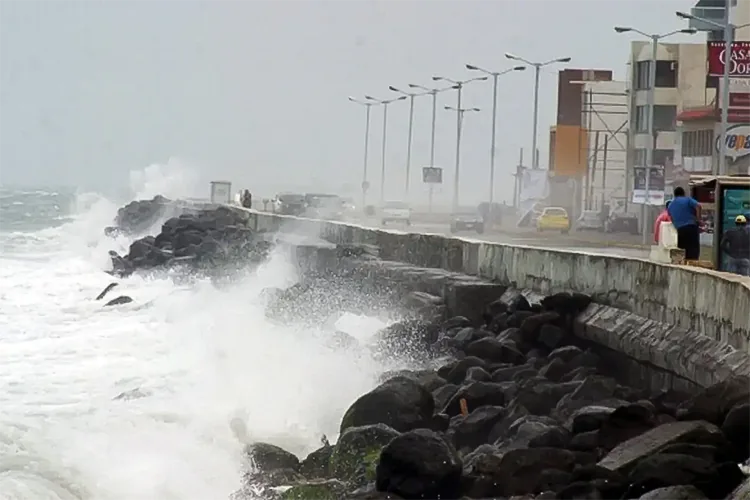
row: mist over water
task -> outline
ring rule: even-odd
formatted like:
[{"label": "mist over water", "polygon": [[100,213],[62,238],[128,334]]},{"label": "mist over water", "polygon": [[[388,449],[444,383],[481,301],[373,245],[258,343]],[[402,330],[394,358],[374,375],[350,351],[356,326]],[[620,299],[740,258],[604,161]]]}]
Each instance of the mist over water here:
[{"label": "mist over water", "polygon": [[[3,224],[0,235],[0,499],[194,500],[225,499],[240,486],[243,442],[233,433],[230,422],[238,419],[245,424],[249,440],[273,442],[301,456],[319,446],[323,433],[334,441],[341,416],[352,401],[375,385],[378,376],[387,369],[361,352],[334,350],[326,340],[336,327],[363,341],[384,325],[386,320],[345,315],[317,328],[276,324],[265,317],[262,290],[266,287],[285,287],[297,282],[296,270],[283,251],[277,251],[263,267],[246,273],[231,284],[218,286],[205,279],[186,285],[167,276],[155,278],[134,277],[122,280],[113,293],[130,295],[135,302],[109,309],[93,299],[114,279],[102,271],[108,267],[107,250],[125,251],[130,240],[104,238],[103,231],[122,202],[113,202],[93,194],[79,193],[71,197],[46,191],[11,192],[0,192]],[[195,178],[174,163],[132,174],[135,198],[192,196],[200,194]],[[137,389],[143,397],[115,399],[119,394]]]}]

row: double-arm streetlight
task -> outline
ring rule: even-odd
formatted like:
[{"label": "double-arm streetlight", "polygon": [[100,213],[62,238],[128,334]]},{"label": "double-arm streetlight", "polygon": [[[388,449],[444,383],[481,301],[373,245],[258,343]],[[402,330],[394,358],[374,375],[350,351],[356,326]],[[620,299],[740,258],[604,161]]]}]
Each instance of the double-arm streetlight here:
[{"label": "double-arm streetlight", "polygon": [[640,30],[630,27],[618,27],[613,28],[618,33],[623,33],[632,32],[637,33],[651,39],[652,43],[652,50],[649,68],[649,78],[647,100],[647,106],[648,112],[647,123],[648,145],[646,151],[645,172],[646,170],[645,189],[645,199],[641,209],[641,220],[642,242],[645,246],[648,242],[647,206],[650,202],[650,184],[651,170],[653,167],[653,158],[655,146],[654,125],[654,98],[656,82],[657,51],[660,40],[679,33],[689,34],[693,34],[697,31],[693,29],[676,30],[663,34],[648,34]]},{"label": "double-arm streetlight", "polygon": [[500,72],[492,72],[475,65],[466,64],[466,68],[471,71],[479,71],[493,78],[492,120],[491,131],[492,135],[491,142],[490,175],[490,181],[489,202],[494,203],[495,167],[494,169],[496,150],[496,129],[497,107],[498,81],[498,77],[514,71],[522,71],[527,68],[521,65],[510,68]]},{"label": "double-arm streetlight", "polygon": [[[721,98],[721,129],[720,133],[721,143],[718,171],[713,173],[720,175],[726,175],[726,163],[727,149],[726,138],[728,126],[728,115],[730,87],[729,81],[733,42],[736,30],[750,25],[750,22],[739,26],[731,23],[730,14],[729,1],[725,8],[725,14],[724,23],[719,23],[715,21],[701,17],[681,12],[676,12],[677,16],[683,19],[699,21],[724,30],[725,47],[724,52],[724,69],[722,79],[722,84],[723,90]],[[687,32],[691,30],[681,30],[681,32]],[[697,30],[692,29],[693,33]]]},{"label": "double-arm streetlight", "polygon": [[393,86],[389,86],[389,90],[401,94],[404,98],[408,97],[410,102],[409,111],[408,137],[407,148],[407,155],[406,164],[404,201],[408,201],[409,190],[411,163],[411,154],[414,110],[414,103],[415,97],[429,94],[429,91],[417,92],[417,93],[405,91]]},{"label": "double-arm streetlight", "polygon": [[540,78],[540,72],[541,68],[555,63],[566,63],[571,61],[571,57],[565,57],[549,60],[545,62],[532,62],[528,60],[510,53],[504,53],[507,59],[523,62],[535,68],[535,81],[534,94],[533,117],[532,159],[532,168],[539,169],[537,149],[538,119],[539,84]]},{"label": "double-arm streetlight", "polygon": [[475,107],[469,108],[454,107],[450,106],[445,106],[445,109],[451,111],[455,111],[457,114],[458,129],[456,145],[456,158],[455,167],[454,190],[452,205],[452,212],[457,213],[459,202],[459,188],[460,157],[461,135],[463,117],[466,112],[478,112],[481,110]]},{"label": "double-arm streetlight", "polygon": [[458,111],[457,115],[456,150],[456,166],[454,176],[453,211],[455,212],[458,207],[459,180],[460,150],[461,125],[463,112],[461,112],[462,96],[462,89],[466,84],[478,81],[484,81],[488,79],[488,76],[483,76],[462,80],[454,80],[440,76],[432,76],[433,81],[444,81],[453,84],[457,91],[457,105],[454,109]]},{"label": "double-arm streetlight", "polygon": [[387,127],[387,116],[388,106],[392,103],[398,101],[405,100],[407,96],[401,96],[391,99],[382,100],[368,95],[364,97],[372,103],[375,104],[383,105],[383,125],[382,148],[381,182],[380,183],[380,205],[383,205],[385,198],[385,184],[386,162],[386,149]]},{"label": "double-arm streetlight", "polygon": [[369,130],[370,132],[370,112],[371,108],[375,103],[367,101],[363,101],[349,96],[348,100],[357,104],[364,106],[366,110],[366,122],[365,126],[364,149],[363,174],[362,182],[361,186],[362,190],[362,208],[366,207],[366,194],[369,187],[369,184],[367,180],[368,168]]}]

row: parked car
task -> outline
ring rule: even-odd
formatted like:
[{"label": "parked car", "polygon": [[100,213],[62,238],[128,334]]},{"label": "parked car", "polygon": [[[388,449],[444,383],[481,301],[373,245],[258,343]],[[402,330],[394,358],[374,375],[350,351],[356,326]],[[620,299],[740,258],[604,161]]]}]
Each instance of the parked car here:
[{"label": "parked car", "polygon": [[571,223],[567,212],[564,208],[558,207],[548,207],[543,209],[536,222],[536,227],[537,231],[556,230],[560,231],[564,234],[566,234],[570,231]]},{"label": "parked car", "polygon": [[623,212],[618,212],[616,213],[612,213],[605,223],[605,232],[626,232],[632,234],[639,234],[639,224],[637,216],[634,214]]},{"label": "parked car", "polygon": [[450,226],[450,232],[455,233],[459,231],[473,230],[480,234],[484,233],[485,225],[482,216],[478,213],[460,213],[451,215]]},{"label": "parked car", "polygon": [[401,202],[386,202],[381,211],[381,222],[384,226],[391,222],[397,222],[405,224],[407,226],[411,226],[411,209],[408,204]]},{"label": "parked car", "polygon": [[304,214],[306,207],[305,199],[303,195],[290,193],[283,193],[276,196],[272,203],[273,207],[273,212],[283,215],[299,216]]},{"label": "parked car", "polygon": [[592,210],[587,210],[582,212],[576,222],[575,227],[576,231],[603,231],[605,226],[604,220],[601,212]]}]

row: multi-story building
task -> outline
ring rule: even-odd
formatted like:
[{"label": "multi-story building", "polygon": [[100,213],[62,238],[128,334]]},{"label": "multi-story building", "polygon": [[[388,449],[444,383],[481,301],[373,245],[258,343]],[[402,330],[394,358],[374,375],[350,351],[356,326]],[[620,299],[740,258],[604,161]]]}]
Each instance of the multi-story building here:
[{"label": "multi-story building", "polygon": [[[661,205],[664,195],[654,196],[656,189],[669,191],[673,183],[682,179],[681,130],[678,124],[678,117],[684,116],[683,111],[707,107],[716,101],[716,79],[706,77],[707,48],[706,43],[660,44],[657,49],[656,73],[654,95],[653,138],[648,135],[648,101],[652,47],[650,41],[636,41],[631,44],[629,71],[630,156],[628,163],[635,169],[646,166],[647,148],[654,143],[652,180],[650,198],[652,203]],[[632,200],[635,186],[632,182],[630,187]],[[703,171],[704,167],[699,165],[696,171]],[[636,180],[636,174],[628,177]],[[647,217],[651,219],[653,214],[649,213]],[[663,179],[654,183],[653,179]]]},{"label": "multi-story building", "polygon": [[585,208],[586,180],[589,164],[588,158],[593,139],[590,139],[586,125],[586,105],[584,101],[584,88],[587,83],[610,82],[612,78],[612,70],[576,69],[565,69],[558,72],[558,105],[556,123],[550,130],[549,185],[549,204],[564,207],[574,216]]}]

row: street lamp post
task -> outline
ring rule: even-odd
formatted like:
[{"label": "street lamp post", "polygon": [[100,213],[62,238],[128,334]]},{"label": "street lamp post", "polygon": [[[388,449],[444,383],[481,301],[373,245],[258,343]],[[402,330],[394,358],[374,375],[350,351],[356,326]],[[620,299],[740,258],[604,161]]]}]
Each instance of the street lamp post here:
[{"label": "street lamp post", "polygon": [[[456,169],[454,173],[454,189],[452,205],[452,209],[454,213],[457,211],[458,206],[459,180],[460,176],[459,169],[460,162],[459,157],[459,141],[460,143],[462,116],[463,114],[461,105],[462,101],[462,92],[463,86],[469,83],[477,81],[484,81],[489,78],[486,76],[477,77],[459,81],[439,76],[434,76],[431,78],[435,81],[445,81],[453,84],[457,90],[457,105],[454,109],[458,110],[457,117],[457,126],[456,139],[457,143],[456,148]],[[472,109],[476,108],[468,108]]]},{"label": "street lamp post", "polygon": [[539,168],[537,149],[538,121],[538,112],[539,90],[540,72],[541,68],[556,63],[566,63],[571,61],[570,57],[557,58],[544,62],[532,62],[528,60],[510,53],[504,53],[507,59],[523,62],[535,68],[535,82],[534,93],[533,116],[532,160],[532,168],[537,169]]},{"label": "street lamp post", "polygon": [[369,187],[369,184],[367,180],[368,168],[369,133],[370,129],[370,115],[371,107],[375,103],[359,100],[349,96],[349,101],[365,106],[366,112],[365,137],[364,138],[364,155],[362,181],[361,187],[362,189],[362,209],[366,208],[366,194]]},{"label": "street lamp post", "polygon": [[388,106],[392,103],[398,101],[405,100],[407,96],[402,96],[392,99],[381,100],[368,95],[364,96],[367,100],[377,104],[383,105],[383,124],[382,147],[382,160],[381,169],[380,192],[380,205],[382,208],[385,198],[385,185],[386,163],[386,153],[387,131],[387,118]]},{"label": "street lamp post", "polygon": [[[437,99],[437,94],[452,89],[459,89],[455,86],[444,88],[430,88],[415,84],[408,84],[410,88],[423,90],[427,94],[432,96],[432,108],[431,131],[430,158],[430,167],[435,167],[435,141],[436,121]],[[429,211],[432,212],[432,205],[434,184],[430,183],[429,186]]]},{"label": "street lamp post", "polygon": [[648,144],[646,155],[645,167],[646,171],[645,182],[645,199],[641,209],[641,222],[642,244],[647,246],[649,239],[649,234],[647,220],[647,207],[650,203],[650,176],[653,165],[653,158],[655,146],[654,125],[654,100],[656,80],[657,52],[659,41],[662,39],[678,33],[692,34],[696,31],[693,29],[677,30],[661,35],[652,34],[650,35],[640,30],[629,27],[614,27],[617,33],[635,32],[652,40],[652,51],[649,66],[649,79],[647,99],[648,118],[647,122]]},{"label": "street lamp post", "polygon": [[407,92],[393,86],[389,86],[390,90],[401,94],[405,97],[408,97],[410,102],[409,113],[408,135],[405,180],[405,201],[408,200],[409,193],[411,162],[412,136],[413,128],[414,106],[414,99],[416,97],[428,94],[430,92],[421,92],[417,93]]},{"label": "street lamp post", "polygon": [[524,66],[516,66],[500,72],[492,72],[474,65],[466,64],[467,70],[478,71],[493,77],[492,119],[491,132],[492,136],[491,141],[490,172],[489,204],[493,204],[494,200],[495,172],[496,136],[497,102],[498,86],[498,77],[514,71],[522,71],[527,68]]},{"label": "street lamp post", "polygon": [[[720,28],[724,30],[725,45],[724,54],[724,69],[722,79],[721,112],[720,135],[721,143],[718,170],[713,174],[726,175],[726,167],[727,147],[726,140],[728,125],[728,115],[730,87],[730,67],[733,42],[736,30],[750,25],[750,23],[743,24],[738,26],[731,23],[729,3],[728,1],[725,10],[725,18],[723,24],[712,20],[677,11],[677,16],[683,19],[691,20],[695,20]],[[684,32],[692,31],[694,34],[696,29],[689,29],[680,31]]]},{"label": "street lamp post", "polygon": [[458,119],[456,150],[455,169],[454,191],[452,207],[453,213],[457,213],[459,199],[458,198],[458,187],[459,183],[460,161],[461,132],[464,114],[467,112],[479,112],[480,108],[466,108],[445,106],[445,109],[451,111],[456,111]]}]

